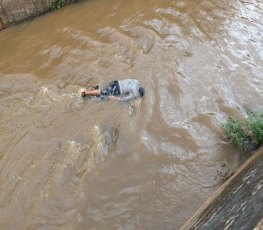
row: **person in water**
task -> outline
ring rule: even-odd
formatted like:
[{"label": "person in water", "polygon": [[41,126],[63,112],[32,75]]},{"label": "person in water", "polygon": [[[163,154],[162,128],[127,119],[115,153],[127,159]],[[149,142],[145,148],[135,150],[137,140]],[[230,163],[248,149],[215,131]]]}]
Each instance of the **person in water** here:
[{"label": "person in water", "polygon": [[125,79],[123,80],[116,80],[114,81],[109,83],[108,87],[102,90],[101,91],[98,87],[94,87],[94,89],[88,89],[81,92],[81,96],[83,97],[88,96],[95,96],[103,98],[107,97],[111,100],[125,101],[129,101],[133,99],[141,98],[144,96],[145,92],[144,88],[140,85],[139,81],[135,79]]}]

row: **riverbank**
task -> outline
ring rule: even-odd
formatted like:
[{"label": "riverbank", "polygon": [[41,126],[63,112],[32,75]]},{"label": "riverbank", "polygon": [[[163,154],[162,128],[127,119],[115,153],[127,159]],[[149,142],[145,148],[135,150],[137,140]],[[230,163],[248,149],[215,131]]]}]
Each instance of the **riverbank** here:
[{"label": "riverbank", "polygon": [[79,0],[41,0],[37,1],[31,0],[2,0],[0,3],[0,30],[23,21],[36,17],[40,15],[48,12],[62,7],[71,3],[77,2]]},{"label": "riverbank", "polygon": [[262,185],[263,177],[262,179],[263,171],[263,148],[260,148],[257,152],[240,167],[238,171],[215,192],[180,229],[182,230],[191,229],[253,229],[257,224],[261,225],[260,221],[263,217],[262,208],[262,195],[263,189]]}]

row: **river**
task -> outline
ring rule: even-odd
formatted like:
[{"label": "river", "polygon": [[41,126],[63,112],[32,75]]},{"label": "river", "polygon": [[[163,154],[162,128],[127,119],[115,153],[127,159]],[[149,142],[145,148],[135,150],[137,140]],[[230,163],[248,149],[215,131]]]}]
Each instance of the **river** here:
[{"label": "river", "polygon": [[[71,5],[55,12],[4,30],[0,34],[0,230],[24,229],[31,230],[42,229],[178,229],[213,192],[223,182],[217,176],[224,165],[234,171],[244,160],[243,156],[224,137],[221,125],[230,116],[245,116],[244,105],[248,105],[255,109],[262,109],[263,78],[263,1],[184,0],[180,1],[170,0],[90,0]],[[139,109],[134,110],[127,105],[114,102],[101,102],[94,100],[82,100],[79,96],[80,88],[98,84],[103,85],[110,81],[127,77],[136,78],[145,86],[145,97]]]}]

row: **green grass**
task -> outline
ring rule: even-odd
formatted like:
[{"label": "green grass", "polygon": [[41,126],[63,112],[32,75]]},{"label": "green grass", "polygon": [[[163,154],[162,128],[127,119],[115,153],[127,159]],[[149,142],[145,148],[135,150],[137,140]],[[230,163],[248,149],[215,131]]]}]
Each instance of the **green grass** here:
[{"label": "green grass", "polygon": [[253,136],[259,145],[262,145],[263,141],[263,117],[259,115],[257,115],[253,117],[249,117],[248,121],[248,125],[249,129],[252,133]]},{"label": "green grass", "polygon": [[241,122],[238,118],[228,118],[227,122],[223,125],[223,128],[226,135],[228,139],[236,145],[240,147],[241,147],[244,142],[246,138],[246,133]]},{"label": "green grass", "polygon": [[57,10],[61,8],[61,7],[65,5],[65,0],[58,0],[54,1],[51,5],[51,9],[53,10]]},{"label": "green grass", "polygon": [[225,124],[222,125],[226,136],[230,141],[243,150],[248,147],[249,147],[250,145],[251,149],[256,147],[256,148],[260,147],[263,143],[263,113],[257,113],[251,110],[247,107],[245,107],[246,112],[248,116],[248,118],[242,121],[238,118],[228,118],[228,119]]}]

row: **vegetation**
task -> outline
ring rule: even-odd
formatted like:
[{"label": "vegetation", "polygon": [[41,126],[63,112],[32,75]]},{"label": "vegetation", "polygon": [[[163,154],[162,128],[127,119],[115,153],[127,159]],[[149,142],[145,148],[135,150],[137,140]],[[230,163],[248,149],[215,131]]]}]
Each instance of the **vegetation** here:
[{"label": "vegetation", "polygon": [[58,10],[59,9],[66,4],[65,0],[55,0],[51,5],[51,9],[54,10]]},{"label": "vegetation", "polygon": [[223,125],[224,129],[224,131],[228,139],[236,145],[240,147],[244,142],[246,138],[246,133],[241,122],[238,118],[228,118],[227,122]]},{"label": "vegetation", "polygon": [[229,140],[244,151],[249,151],[254,150],[259,147],[263,144],[263,113],[259,114],[254,112],[248,108],[246,106],[246,113],[247,111],[248,118],[244,120],[242,120],[238,118],[229,118],[223,126],[224,132]]}]

